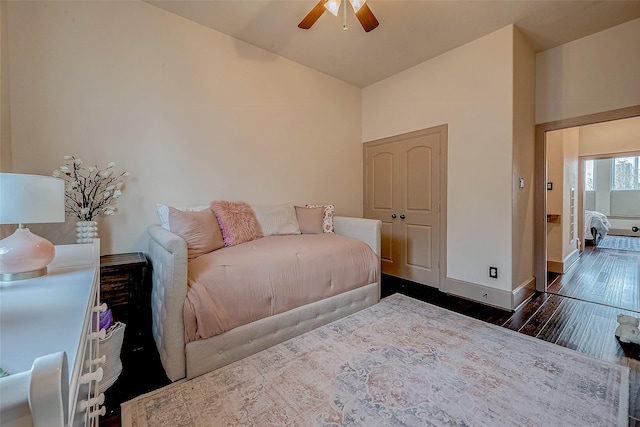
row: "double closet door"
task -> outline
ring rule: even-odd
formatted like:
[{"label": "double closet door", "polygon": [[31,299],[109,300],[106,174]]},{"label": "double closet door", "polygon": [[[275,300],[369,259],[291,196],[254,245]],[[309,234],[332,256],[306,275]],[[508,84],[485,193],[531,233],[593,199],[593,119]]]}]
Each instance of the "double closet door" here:
[{"label": "double closet door", "polygon": [[441,257],[444,251],[443,215],[445,195],[447,125],[445,125],[380,140],[364,143],[364,217],[382,220],[381,264],[383,273],[439,288],[441,279]]}]

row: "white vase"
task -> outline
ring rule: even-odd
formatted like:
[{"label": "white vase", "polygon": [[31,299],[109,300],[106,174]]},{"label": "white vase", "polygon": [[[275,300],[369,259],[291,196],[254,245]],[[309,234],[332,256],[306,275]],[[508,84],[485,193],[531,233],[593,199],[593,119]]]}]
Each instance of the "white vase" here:
[{"label": "white vase", "polygon": [[98,237],[98,227],[96,221],[76,221],[76,243],[92,243],[94,239]]}]

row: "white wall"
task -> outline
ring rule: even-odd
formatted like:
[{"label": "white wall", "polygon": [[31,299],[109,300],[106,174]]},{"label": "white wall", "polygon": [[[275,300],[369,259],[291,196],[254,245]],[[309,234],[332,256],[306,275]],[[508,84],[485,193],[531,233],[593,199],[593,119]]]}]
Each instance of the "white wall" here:
[{"label": "white wall", "polygon": [[[579,140],[579,129],[577,127],[548,132],[546,140],[547,148],[547,180],[553,183],[552,190],[547,191],[547,214],[561,214],[557,221],[547,222],[547,260],[557,263],[562,263],[574,252],[578,249],[578,219],[577,215],[578,201],[578,162]],[[571,188],[574,188],[574,205],[571,206]],[[572,213],[575,221],[571,223]],[[563,267],[568,268],[569,264]]]},{"label": "white wall", "polygon": [[[521,32],[516,27],[514,31],[513,88],[513,166],[512,189],[512,260],[513,264],[512,279],[512,288],[515,289],[530,282],[534,275],[534,223],[533,219],[534,189],[535,129],[534,125],[535,113],[535,53]],[[520,188],[519,179],[524,178],[524,187]]]},{"label": "white wall", "polygon": [[536,60],[536,123],[544,123],[633,106],[640,105],[640,50],[638,43],[640,39],[640,18],[538,54]]},{"label": "white wall", "polygon": [[[215,199],[243,200],[253,204],[291,203],[335,203],[337,214],[362,216],[361,90],[355,87],[142,2],[9,2],[7,7],[13,171],[48,175],[62,163],[64,155],[77,155],[87,163],[117,162],[117,169],[132,171],[115,217],[100,217],[103,254],[147,249],[146,226],[157,221],[155,203],[160,202],[178,206],[203,204]],[[48,225],[45,232],[55,237],[54,244],[73,240],[71,226]]]},{"label": "white wall", "polygon": [[564,131],[547,132],[546,144],[547,162],[547,182],[550,182],[552,186],[551,190],[546,191],[546,210],[547,215],[560,215],[560,218],[547,223],[546,229],[547,233],[547,260],[561,262],[563,258],[562,237],[563,226],[562,228],[564,185],[563,173],[564,161],[564,148],[563,139]]},{"label": "white wall", "polygon": [[583,126],[580,127],[580,156],[596,156],[606,154],[625,153],[640,152],[640,117],[634,117],[630,118]]},{"label": "white wall", "polygon": [[[369,141],[448,123],[447,224],[447,273],[450,278],[512,291],[512,216],[513,132],[513,27],[509,26],[363,89],[363,141]],[[498,266],[500,275],[497,280],[488,278],[488,266]]]}]

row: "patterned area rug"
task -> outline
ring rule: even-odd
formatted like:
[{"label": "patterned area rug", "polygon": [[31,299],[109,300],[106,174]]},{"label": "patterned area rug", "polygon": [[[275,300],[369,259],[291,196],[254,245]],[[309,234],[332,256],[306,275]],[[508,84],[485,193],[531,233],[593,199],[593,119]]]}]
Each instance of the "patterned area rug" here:
[{"label": "patterned area rug", "polygon": [[629,369],[580,354],[574,351],[396,294],[371,307],[232,364],[191,380],[176,383],[122,404],[122,427],[183,426],[470,426],[628,426]]},{"label": "patterned area rug", "polygon": [[620,236],[608,235],[597,244],[597,248],[611,249],[633,251],[640,251],[640,237]]}]

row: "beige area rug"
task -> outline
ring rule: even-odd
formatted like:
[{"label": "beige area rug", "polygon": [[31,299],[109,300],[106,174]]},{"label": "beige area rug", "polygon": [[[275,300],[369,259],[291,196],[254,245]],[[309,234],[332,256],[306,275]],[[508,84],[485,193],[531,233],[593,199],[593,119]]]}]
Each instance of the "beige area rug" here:
[{"label": "beige area rug", "polygon": [[232,364],[191,380],[177,383],[122,404],[122,423],[123,427],[184,426],[573,426],[628,426],[629,369],[580,354],[574,351],[396,294],[371,307]]}]

